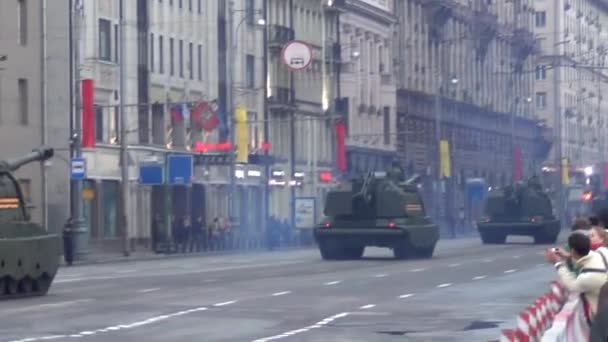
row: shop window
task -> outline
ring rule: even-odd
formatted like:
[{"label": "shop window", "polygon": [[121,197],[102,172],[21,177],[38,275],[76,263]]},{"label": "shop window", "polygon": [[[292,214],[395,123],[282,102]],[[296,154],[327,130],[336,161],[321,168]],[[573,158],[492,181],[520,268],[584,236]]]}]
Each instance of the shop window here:
[{"label": "shop window", "polygon": [[102,217],[101,221],[103,232],[103,238],[108,239],[113,239],[118,237],[118,220],[119,214],[118,205],[120,200],[119,191],[119,182],[115,181],[110,181],[104,180],[102,183],[102,191],[103,195],[102,204]]}]

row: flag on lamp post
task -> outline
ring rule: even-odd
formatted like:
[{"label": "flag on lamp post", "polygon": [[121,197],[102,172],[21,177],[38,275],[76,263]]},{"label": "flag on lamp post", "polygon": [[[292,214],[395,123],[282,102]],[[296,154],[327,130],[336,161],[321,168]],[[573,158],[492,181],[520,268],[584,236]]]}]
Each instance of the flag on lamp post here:
[{"label": "flag on lamp post", "polygon": [[242,106],[238,106],[235,111],[236,135],[237,143],[237,154],[236,161],[239,163],[248,163],[248,148],[249,140],[248,136],[247,117],[247,113],[246,108]]},{"label": "flag on lamp post", "polygon": [[451,163],[449,149],[449,141],[444,139],[440,141],[440,173],[441,177],[450,178],[451,176]]}]

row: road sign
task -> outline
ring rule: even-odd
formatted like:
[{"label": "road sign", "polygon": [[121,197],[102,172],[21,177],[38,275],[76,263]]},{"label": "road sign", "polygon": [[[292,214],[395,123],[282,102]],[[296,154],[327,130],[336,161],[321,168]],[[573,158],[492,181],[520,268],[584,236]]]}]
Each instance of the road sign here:
[{"label": "road sign", "polygon": [[143,163],[145,164],[140,164],[139,169],[139,184],[146,185],[159,185],[164,183],[164,169],[162,164],[158,163]]},{"label": "road sign", "polygon": [[167,163],[168,183],[173,185],[180,184],[191,184],[192,180],[193,172],[193,160],[192,155],[186,155],[172,154],[167,157]]},{"label": "road sign", "polygon": [[86,160],[83,158],[73,158],[71,161],[71,178],[74,180],[82,180],[86,178]]},{"label": "road sign", "polygon": [[310,45],[305,42],[297,40],[293,40],[286,43],[282,51],[282,59],[284,64],[289,68],[294,71],[299,71],[307,68],[311,64],[312,60],[312,49]]}]

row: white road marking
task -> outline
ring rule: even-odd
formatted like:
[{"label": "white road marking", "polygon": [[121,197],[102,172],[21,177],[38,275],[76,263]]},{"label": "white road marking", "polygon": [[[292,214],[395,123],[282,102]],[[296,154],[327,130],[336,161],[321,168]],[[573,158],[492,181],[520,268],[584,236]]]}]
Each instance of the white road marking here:
[{"label": "white road marking", "polygon": [[412,269],[411,272],[419,272],[424,271],[427,269],[425,268],[418,268],[416,269]]},{"label": "white road marking", "polygon": [[404,298],[408,298],[414,296],[414,294],[410,294],[412,293],[408,294],[404,294],[399,296],[399,298],[406,299]]},{"label": "white road marking", "polygon": [[374,277],[379,278],[387,277],[389,275],[385,274],[377,274],[375,275],[374,276]]},{"label": "white road marking", "polygon": [[254,340],[254,342],[265,342],[273,340],[281,339],[292,336],[298,334],[310,331],[310,330],[320,328],[338,319],[348,316],[351,313],[344,312],[324,319],[312,325],[303,328],[290,331],[277,335],[263,338]]},{"label": "white road marking", "polygon": [[136,270],[132,269],[129,269],[125,270],[116,270],[115,273],[123,274],[132,273],[136,272]]},{"label": "white road marking", "polygon": [[207,279],[202,281],[205,283],[217,282],[219,280],[215,279]]},{"label": "white road marking", "polygon": [[487,258],[482,260],[484,261],[483,262],[487,263],[495,261],[493,260],[495,259]]},{"label": "white road marking", "polygon": [[518,255],[514,255],[513,257],[514,259],[518,259],[522,256]]},{"label": "white road marking", "polygon": [[286,295],[291,293],[291,291],[285,291],[281,292],[273,293],[272,296],[279,296]]},{"label": "white road marking", "polygon": [[88,298],[90,299],[82,299],[70,301],[65,301],[53,303],[44,304],[28,306],[14,309],[11,310],[11,313],[24,312],[35,310],[39,310],[42,308],[53,308],[69,306],[93,301],[93,299]]},{"label": "white road marking", "polygon": [[145,293],[154,292],[160,290],[160,288],[148,288],[150,289],[144,289],[136,291],[139,293]]},{"label": "white road marking", "polygon": [[213,305],[213,306],[218,307],[225,306],[233,304],[237,302],[236,300],[232,300],[234,301],[230,301],[218,303]]},{"label": "white road marking", "polygon": [[370,304],[362,306],[361,305],[360,309],[370,309],[376,306],[375,304]]},{"label": "white road marking", "polygon": [[443,288],[448,287],[452,285],[452,283],[444,283],[436,286],[439,288]]},{"label": "white road marking", "polygon": [[343,281],[330,281],[332,282],[327,282],[323,284],[325,285],[335,285],[340,283]]},{"label": "white road marking", "polygon": [[459,263],[456,263],[448,265],[448,267],[458,267],[462,265]]},{"label": "white road marking", "polygon": [[503,272],[506,274],[513,273],[517,271],[517,269],[510,269]]},{"label": "white road marking", "polygon": [[480,275],[482,276],[477,276],[471,279],[474,280],[479,280],[483,279],[487,277],[486,275]]},{"label": "white road marking", "polygon": [[276,266],[283,266],[304,263],[301,261],[288,261],[286,262],[282,262],[259,264],[240,265],[221,267],[202,269],[195,269],[191,271],[157,274],[147,274],[143,275],[129,274],[123,274],[115,276],[82,277],[81,278],[61,279],[56,279],[53,284],[67,283],[89,281],[128,279],[139,277],[152,278],[173,277],[176,275],[201,274],[202,273],[215,272],[236,270],[245,269],[253,269]]}]

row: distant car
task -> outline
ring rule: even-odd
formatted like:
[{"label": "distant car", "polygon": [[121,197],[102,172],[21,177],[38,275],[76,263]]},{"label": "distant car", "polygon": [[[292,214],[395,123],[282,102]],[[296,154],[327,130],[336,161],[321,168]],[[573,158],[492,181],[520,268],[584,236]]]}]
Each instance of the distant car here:
[{"label": "distant car", "polygon": [[412,257],[432,257],[439,235],[439,228],[425,215],[425,209],[416,185],[412,184],[413,180],[406,182],[400,182],[387,176],[385,172],[375,172],[354,181],[328,193],[324,210],[326,218],[314,231],[314,236],[319,247],[322,258],[328,260],[361,258],[366,246],[386,247],[392,249],[395,257],[401,259]]}]

